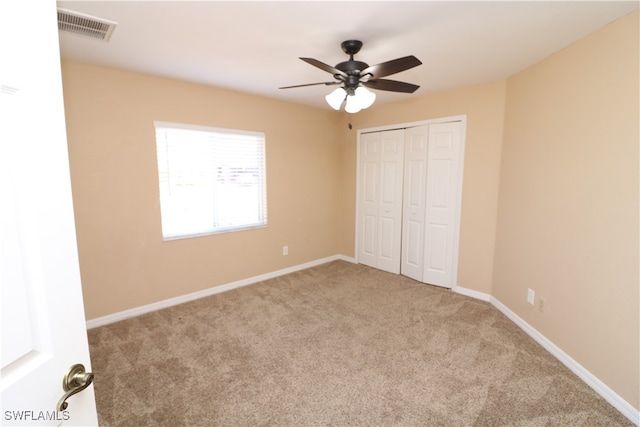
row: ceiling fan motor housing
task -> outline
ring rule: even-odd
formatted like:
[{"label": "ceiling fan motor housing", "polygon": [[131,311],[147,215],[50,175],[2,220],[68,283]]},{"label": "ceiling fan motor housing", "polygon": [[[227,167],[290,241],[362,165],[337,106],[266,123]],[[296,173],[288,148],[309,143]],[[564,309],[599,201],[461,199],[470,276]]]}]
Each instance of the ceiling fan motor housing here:
[{"label": "ceiling fan motor housing", "polygon": [[341,71],[342,71],[349,75],[353,74],[357,74],[359,75],[361,71],[369,67],[367,63],[360,61],[352,60],[348,60],[350,61],[341,62],[334,67]]},{"label": "ceiling fan motor housing", "polygon": [[344,82],[345,88],[347,90],[355,90],[358,86],[361,78],[360,72],[368,68],[368,64],[361,61],[350,60],[337,64],[335,68],[339,70],[344,72],[347,76],[334,75],[334,79],[335,78]]}]

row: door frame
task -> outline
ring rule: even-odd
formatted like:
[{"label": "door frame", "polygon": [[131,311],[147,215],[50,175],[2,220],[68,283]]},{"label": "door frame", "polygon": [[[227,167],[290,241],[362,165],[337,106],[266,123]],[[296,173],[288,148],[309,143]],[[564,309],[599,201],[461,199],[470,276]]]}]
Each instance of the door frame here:
[{"label": "door frame", "polygon": [[457,122],[461,122],[461,135],[460,166],[458,172],[459,184],[455,202],[456,204],[454,226],[454,246],[453,250],[455,254],[452,267],[453,273],[451,291],[457,289],[457,279],[459,256],[460,229],[462,198],[463,184],[464,164],[466,141],[467,115],[457,115],[439,118],[396,124],[359,129],[357,131],[356,179],[355,240],[355,258],[357,263],[359,263],[359,255],[360,229],[359,218],[360,208],[359,204],[360,196],[360,187],[361,135],[368,133],[394,130],[441,123]]}]

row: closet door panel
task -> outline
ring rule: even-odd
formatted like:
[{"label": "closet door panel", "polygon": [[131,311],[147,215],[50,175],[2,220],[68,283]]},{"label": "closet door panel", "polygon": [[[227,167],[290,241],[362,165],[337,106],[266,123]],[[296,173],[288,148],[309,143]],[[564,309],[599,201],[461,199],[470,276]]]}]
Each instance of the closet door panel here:
[{"label": "closet door panel", "polygon": [[360,155],[359,198],[358,204],[359,214],[358,259],[360,263],[398,274],[400,270],[402,203],[402,176],[404,152],[404,130],[394,130],[390,131],[376,132],[361,135],[359,151]]},{"label": "closet door panel", "polygon": [[377,267],[378,247],[378,222],[379,178],[380,136],[374,133],[362,135],[360,140],[359,199],[358,210],[359,208],[358,260],[360,263],[374,267]]},{"label": "closet door panel", "polygon": [[361,243],[361,262],[371,266],[370,262],[364,262],[370,259],[372,264],[375,264],[376,250],[376,217],[369,215],[362,215],[362,231],[361,236],[363,236]]},{"label": "closet door panel", "polygon": [[402,218],[403,178],[404,146],[404,130],[395,130],[391,131],[380,132],[382,152],[380,158],[381,169],[379,185],[381,190],[378,214],[379,222],[379,256],[377,262],[377,268],[394,273],[400,274]]},{"label": "closet door panel", "polygon": [[[401,273],[417,280],[421,281],[422,277],[422,264],[423,260],[422,256],[423,250],[423,241],[422,236],[424,233],[422,221],[416,221],[408,220],[403,227],[403,233],[406,237],[403,238],[403,252],[402,269]],[[414,268],[418,272],[417,277],[410,276],[406,270],[410,268]]]},{"label": "closet door panel", "polygon": [[453,284],[453,272],[454,260],[457,255],[455,249],[457,210],[456,197],[458,193],[459,182],[459,164],[461,141],[461,127],[459,122],[452,122],[429,125],[429,145],[427,165],[425,256],[423,281],[427,283],[450,288]]},{"label": "closet door panel", "polygon": [[448,228],[447,224],[439,224],[431,221],[428,226],[427,233],[429,237],[427,241],[427,248],[426,252],[428,255],[426,262],[426,268],[432,275],[436,273],[445,274],[447,270],[447,257],[448,243],[447,238],[448,232]]},{"label": "closet door panel", "polygon": [[428,125],[405,129],[404,195],[403,208],[402,251],[401,274],[419,281],[423,279],[424,264],[425,208],[426,182],[426,167],[428,148]]}]

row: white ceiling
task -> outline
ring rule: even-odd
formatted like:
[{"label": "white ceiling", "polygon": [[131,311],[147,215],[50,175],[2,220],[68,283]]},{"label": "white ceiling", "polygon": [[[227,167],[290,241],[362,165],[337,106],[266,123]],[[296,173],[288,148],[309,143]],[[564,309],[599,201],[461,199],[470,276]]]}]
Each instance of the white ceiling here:
[{"label": "white ceiling", "polygon": [[302,57],[311,57],[333,66],[348,59],[339,46],[346,39],[357,39],[364,42],[363,50],[354,58],[370,65],[413,54],[424,63],[420,66],[388,77],[422,86],[413,95],[376,91],[378,104],[460,87],[503,79],[531,65],[638,8],[639,1],[511,1],[507,2],[411,1],[356,1],[350,2],[328,1],[260,1],[256,2],[236,1],[58,1],[59,7],[118,22],[108,43],[60,31],[61,54],[64,59],[146,73],[236,90],[329,109],[323,97],[334,87],[318,86],[279,90],[282,86],[331,81],[331,75],[298,59]]}]

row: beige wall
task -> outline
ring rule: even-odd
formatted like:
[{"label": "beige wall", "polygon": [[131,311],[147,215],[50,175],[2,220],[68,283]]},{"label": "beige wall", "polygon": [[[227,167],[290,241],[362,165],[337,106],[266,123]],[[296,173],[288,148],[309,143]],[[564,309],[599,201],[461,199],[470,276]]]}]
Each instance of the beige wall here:
[{"label": "beige wall", "polygon": [[[634,406],[640,408],[639,355],[639,184],[639,75],[638,16],[637,12],[610,25],[508,80],[504,143],[502,159],[493,295]],[[543,314],[525,302],[528,287],[546,300]]]},{"label": "beige wall", "polygon": [[[63,72],[72,183],[86,316],[90,319],[330,256],[338,254],[339,199],[334,196],[340,191],[340,137],[335,112],[311,108],[203,86],[109,69],[65,62]],[[268,227],[260,229],[166,242],[162,242],[153,120],[262,131],[266,132],[268,192]],[[289,245],[289,256],[282,257],[283,245]]]},{"label": "beige wall", "polygon": [[[491,293],[500,161],[503,126],[506,81],[486,84],[418,97],[409,97],[406,101],[370,107],[352,117],[353,130],[349,132],[347,142],[343,144],[344,167],[348,168],[343,189],[349,193],[342,217],[345,232],[341,233],[347,240],[340,243],[346,253],[354,253],[356,159],[357,129],[361,129],[462,115],[467,116],[460,236],[460,246],[457,285],[487,294]],[[343,129],[348,129],[344,123]]]}]

